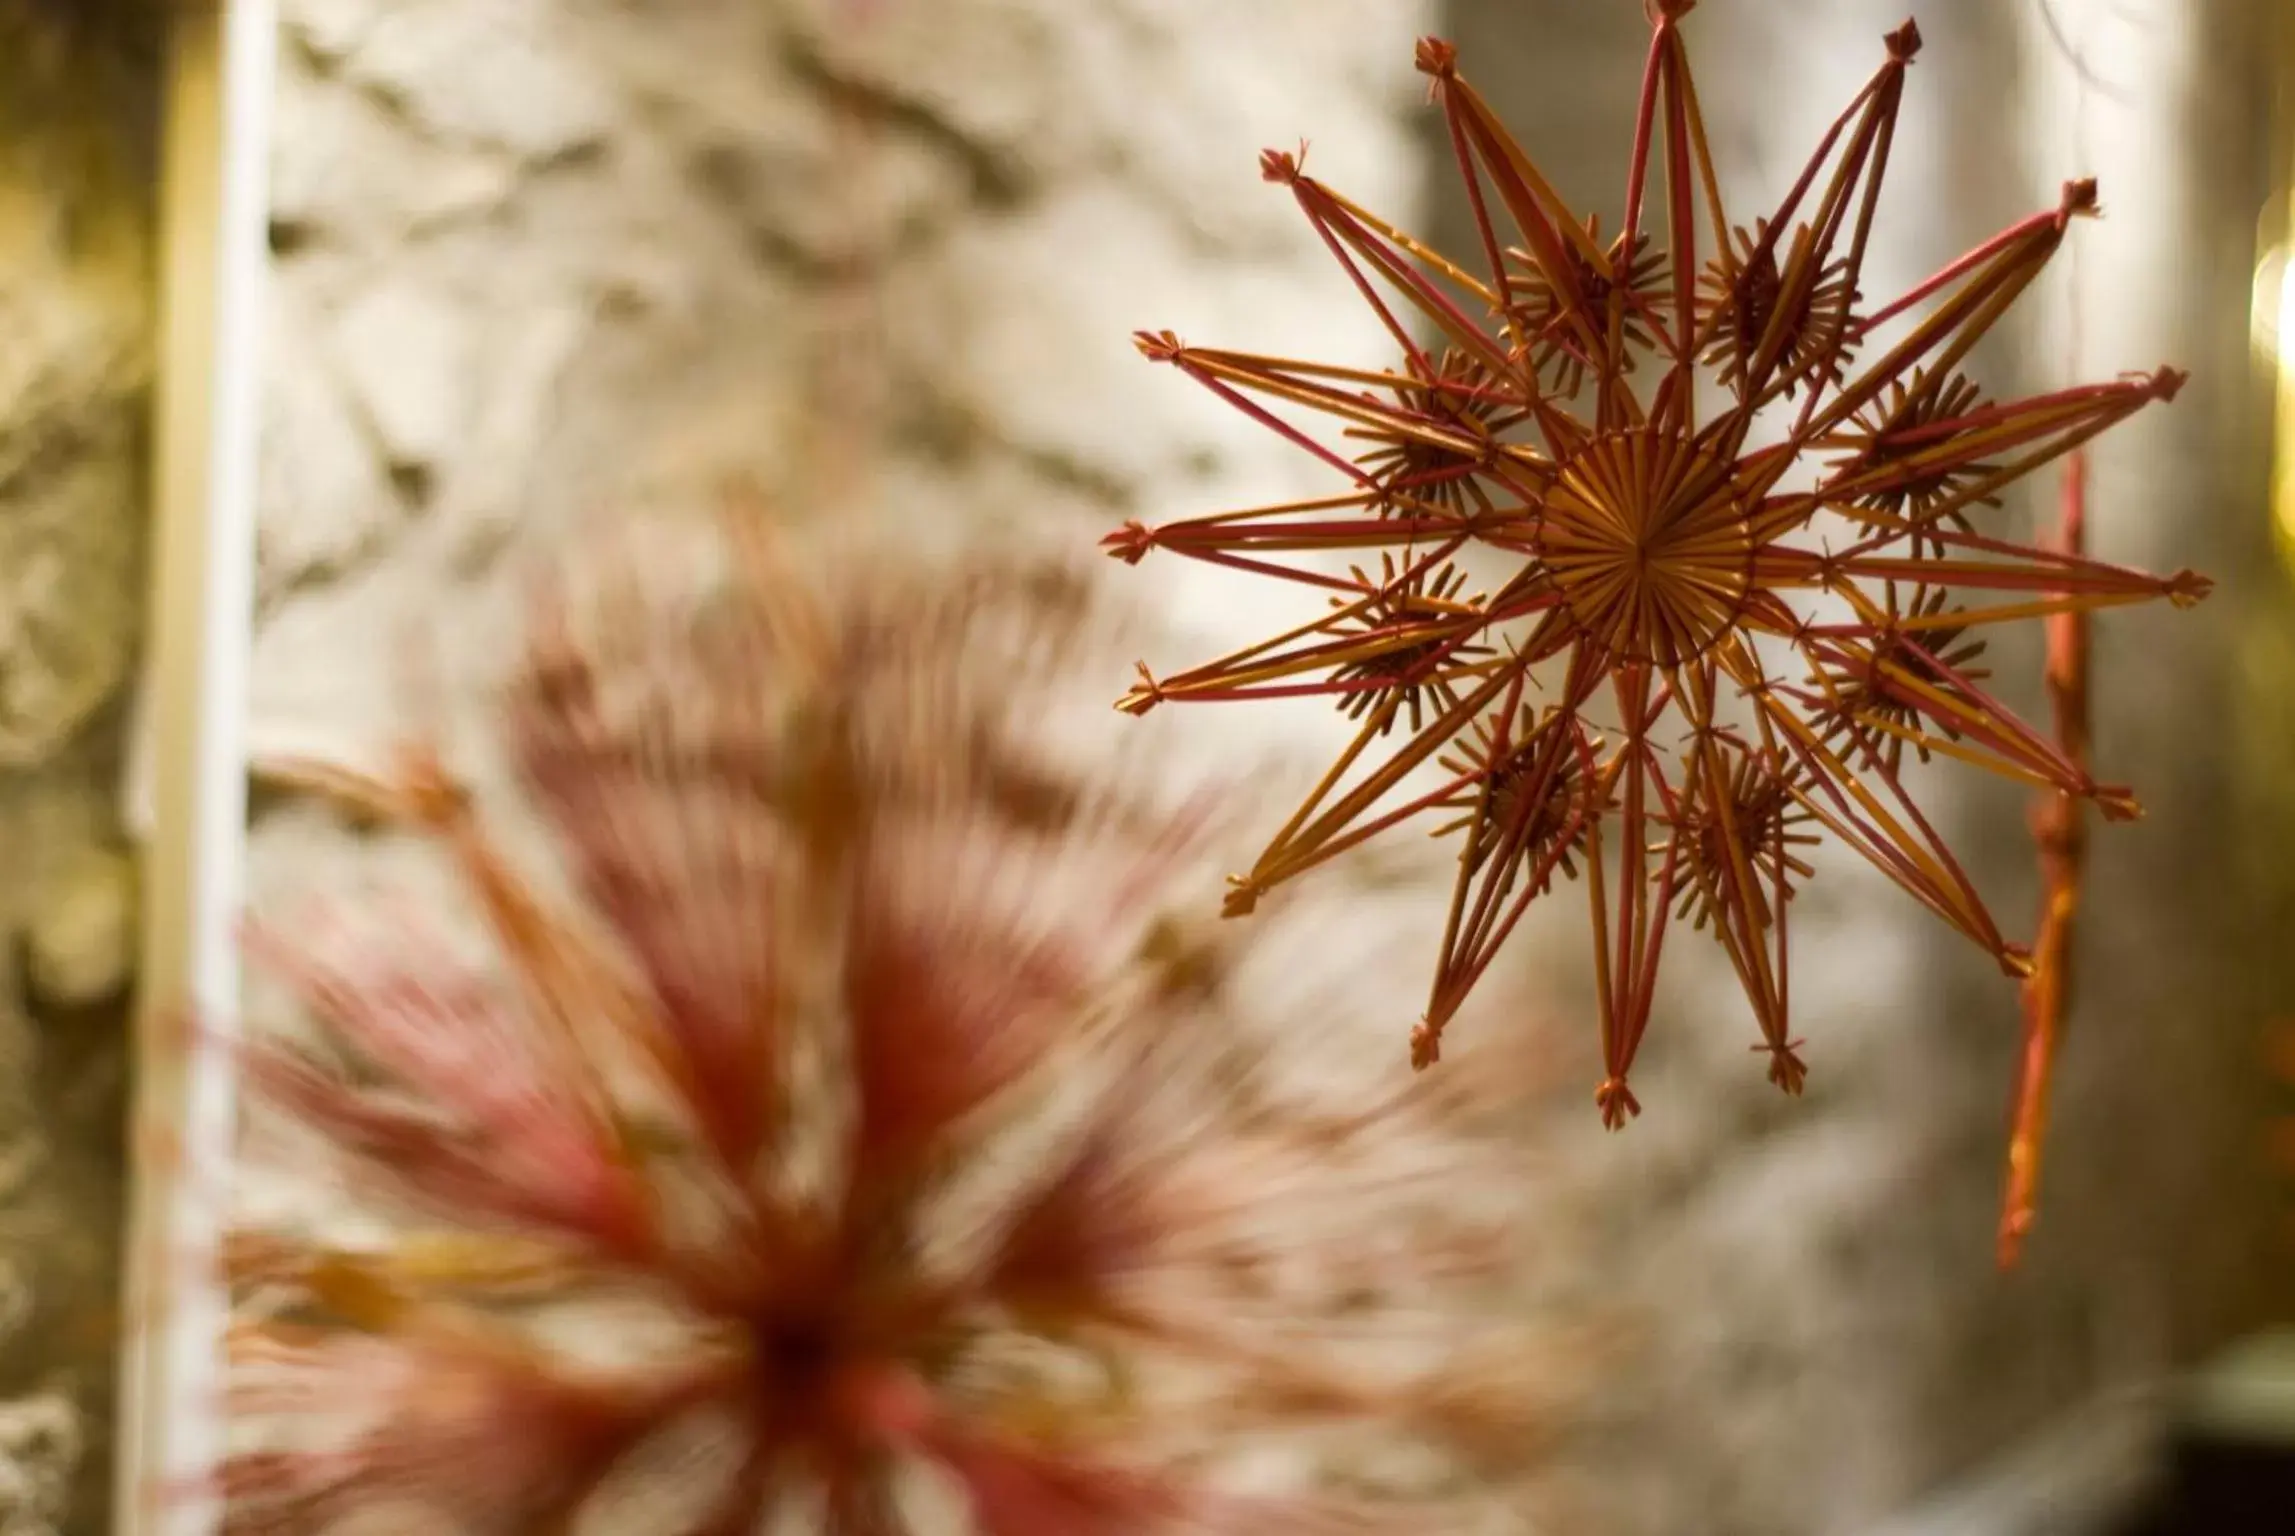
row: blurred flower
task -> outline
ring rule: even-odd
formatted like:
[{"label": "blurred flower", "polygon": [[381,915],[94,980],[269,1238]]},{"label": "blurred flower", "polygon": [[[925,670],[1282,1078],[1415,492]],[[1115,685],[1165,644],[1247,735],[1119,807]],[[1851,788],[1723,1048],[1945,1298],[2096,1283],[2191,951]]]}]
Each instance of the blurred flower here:
[{"label": "blurred flower", "polygon": [[[1372,370],[1188,346],[1170,332],[1139,332],[1137,344],[1335,470],[1345,485],[1332,496],[1113,533],[1107,549],[1129,563],[1155,548],[1332,593],[1328,615],[1176,677],[1146,674],[1120,707],[1328,694],[1360,724],[1355,740],[1230,893],[1229,910],[1411,818],[1433,812],[1462,837],[1449,926],[1412,1054],[1422,1068],[1438,1056],[1444,1028],[1536,898],[1581,875],[1590,911],[1605,1070],[1595,1098],[1612,1128],[1639,1111],[1629,1083],[1671,923],[1688,916],[1721,944],[1750,1002],[1774,1083],[1798,1093],[1806,1072],[1788,1023],[1788,904],[1810,869],[1798,847],[1828,831],[2019,976],[2030,968],[1904,788],[1903,752],[1956,757],[2127,819],[2137,805],[1988,694],[1976,659],[1986,627],[2162,597],[2188,605],[2209,587],[2190,571],[2162,578],[1978,532],[1973,517],[2012,482],[2178,388],[2173,370],[1992,404],[1959,369],[2098,198],[2087,181],[1886,305],[1865,307],[1862,286],[1875,211],[1918,30],[1909,23],[1886,38],[1886,62],[1828,131],[1778,207],[1746,230],[1724,211],[1679,25],[1692,0],[1651,0],[1652,34],[1618,236],[1570,210],[1435,38],[1417,51],[1467,184],[1480,248],[1456,263],[1304,173],[1300,155],[1265,151],[1263,175],[1287,189],[1402,353],[1396,370]],[[1496,554],[1508,573],[1491,594],[1467,593],[1465,563]],[[1377,575],[1285,558],[1374,551]],[[1285,411],[1328,416],[1346,445],[1313,434]],[[1382,762],[1369,750],[1407,724]],[[1644,228],[1654,206],[1669,244]]]},{"label": "blurred flower", "polygon": [[[501,1533],[569,1529],[578,1517],[649,1532],[752,1533],[785,1515],[846,1536],[941,1528],[952,1509],[996,1536],[1458,1528],[1477,1459],[1524,1460],[1529,1356],[1481,1325],[1511,1247],[1490,1202],[1491,1104],[1446,1085],[1330,1095],[1261,1048],[1319,1025],[1334,1057],[1352,994],[1376,993],[1375,946],[1341,953],[1331,911],[1302,907],[1281,990],[1301,1012],[1258,1019],[1244,980],[1281,940],[1177,918],[1210,811],[1147,775],[1087,789],[1053,740],[1050,681],[1089,627],[1076,591],[1056,580],[961,573],[931,585],[865,565],[797,569],[746,536],[689,544],[651,526],[543,591],[498,714],[522,800],[541,814],[580,902],[559,902],[507,852],[512,805],[484,810],[424,751],[386,780],[323,764],[277,765],[275,774],[449,849],[504,966],[465,959],[449,918],[377,913],[259,929],[254,954],[321,1028],[241,1045],[255,1108],[247,1148],[259,1181],[308,1180],[383,1227],[354,1238],[283,1217],[243,1218],[230,1238],[232,1446],[219,1472],[230,1532],[286,1535],[385,1512]],[[1412,1453],[1447,1472],[1381,1479],[1377,1467]]]}]

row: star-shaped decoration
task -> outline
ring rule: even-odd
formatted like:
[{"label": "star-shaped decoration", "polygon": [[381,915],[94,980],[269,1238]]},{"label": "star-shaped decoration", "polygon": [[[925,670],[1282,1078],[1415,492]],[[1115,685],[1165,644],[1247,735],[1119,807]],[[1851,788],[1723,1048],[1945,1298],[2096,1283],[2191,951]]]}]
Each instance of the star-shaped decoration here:
[{"label": "star-shaped decoration", "polygon": [[[1289,1006],[1328,1026],[1334,994],[1249,983],[1277,928],[1216,929],[1174,911],[1211,805],[1073,777],[1034,728],[1092,630],[1059,571],[901,571],[893,549],[845,562],[785,561],[762,518],[727,518],[728,582],[659,520],[636,521],[541,588],[494,708],[511,778],[477,794],[422,740],[380,775],[332,762],[264,762],[265,781],[440,853],[469,899],[309,901],[251,931],[252,955],[301,1021],[195,1038],[229,1050],[250,1108],[233,1166],[258,1172],[257,1198],[225,1207],[219,1286],[228,1298],[224,1454],[187,1492],[217,1495],[223,1536],[313,1536],[358,1528],[521,1536],[606,1528],[723,1536],[785,1530],[879,1536],[968,1528],[992,1536],[1455,1531],[1512,1495],[1481,1467],[1518,1467],[1543,1400],[1543,1344],[1487,1310],[1519,1248],[1509,1215],[1456,1198],[1506,1157],[1505,1094],[1472,1075],[1393,1082],[1368,1103],[1298,1091],[1262,1060]],[[1404,1448],[1408,1477],[1367,1477],[1334,1446]],[[1322,968],[1315,983],[1358,995],[1377,978]],[[1332,919],[1307,907],[1295,932],[1323,939]],[[506,835],[514,807],[542,845]],[[1269,1447],[1297,1474],[1268,1484]]]},{"label": "star-shaped decoration", "polygon": [[[1629,1081],[1669,932],[1684,920],[1720,942],[1750,1002],[1774,1083],[1798,1093],[1807,1071],[1789,1027],[1788,906],[1824,833],[1848,845],[2018,977],[2030,969],[1906,788],[1905,756],[1958,758],[2128,820],[2139,807],[1986,691],[1980,657],[1988,628],[2163,597],[2188,606],[2210,586],[2191,571],[2162,578],[1984,530],[2004,488],[2180,387],[2173,369],[2001,403],[1987,400],[1962,366],[2098,199],[2088,180],[1890,302],[1871,304],[1863,288],[1875,216],[1918,29],[1908,21],[1776,209],[1744,226],[1725,212],[1680,28],[1691,0],[1657,0],[1619,234],[1568,207],[1436,38],[1417,47],[1467,187],[1480,248],[1454,261],[1304,173],[1301,154],[1264,152],[1263,176],[1288,190],[1401,354],[1394,369],[1375,370],[1190,346],[1169,332],[1139,332],[1136,344],[1328,465],[1340,482],[1330,496],[1148,527],[1133,522],[1105,541],[1127,563],[1159,550],[1328,591],[1330,610],[1311,622],[1195,671],[1143,679],[1119,707],[1328,694],[1360,725],[1352,744],[1230,893],[1228,911],[1404,822],[1427,817],[1459,840],[1457,880],[1414,1061],[1436,1060],[1444,1027],[1534,901],[1575,883],[1590,911],[1604,1067],[1596,1101],[1612,1128],[1639,1111]],[[1467,592],[1469,559],[1508,570],[1489,593]]]}]

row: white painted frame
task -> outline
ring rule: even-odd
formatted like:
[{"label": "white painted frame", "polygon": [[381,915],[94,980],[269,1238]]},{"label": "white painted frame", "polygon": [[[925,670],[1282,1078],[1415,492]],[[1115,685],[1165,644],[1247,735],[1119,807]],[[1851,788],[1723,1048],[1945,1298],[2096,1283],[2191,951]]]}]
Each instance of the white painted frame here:
[{"label": "white painted frame", "polygon": [[219,1025],[234,1012],[239,981],[235,935],[245,840],[245,749],[269,193],[268,178],[277,35],[275,0],[218,0],[172,8],[167,52],[161,194],[161,307],[154,437],[152,581],[147,651],[125,817],[143,852],[143,914],[128,1201],[126,1315],[134,1322],[121,1350],[114,1531],[123,1536],[190,1536],[215,1529],[213,1502],[178,1492],[213,1463],[220,1424],[214,1410],[222,1304],[211,1291],[184,1283],[216,1236],[210,1202],[188,1199],[182,1168],[200,1169],[203,1187],[229,1160],[234,1085],[223,1057],[190,1050],[177,1021],[186,1005]]}]

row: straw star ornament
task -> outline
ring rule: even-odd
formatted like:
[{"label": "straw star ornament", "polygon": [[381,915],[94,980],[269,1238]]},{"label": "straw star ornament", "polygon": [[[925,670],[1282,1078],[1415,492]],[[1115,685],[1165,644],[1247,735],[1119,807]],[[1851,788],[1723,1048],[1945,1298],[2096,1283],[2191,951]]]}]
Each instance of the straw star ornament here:
[{"label": "straw star ornament", "polygon": [[[1629,1082],[1669,932],[1684,922],[1717,938],[1748,997],[1775,1084],[1797,1093],[1807,1071],[1789,1027],[1788,906],[1825,834],[1855,849],[1927,909],[2023,975],[2030,952],[2004,937],[1964,871],[1906,791],[1905,758],[1954,757],[2129,819],[2139,808],[1987,692],[1980,659],[1989,627],[2164,597],[2188,606],[2210,583],[2189,571],[2164,578],[2004,538],[1982,525],[2004,488],[2179,387],[2173,369],[1998,403],[1985,398],[1962,364],[2099,200],[2088,180],[1893,300],[1870,304],[1863,285],[1875,216],[1918,29],[1908,21],[1777,207],[1746,226],[1725,211],[1679,26],[1691,0],[1658,0],[1618,234],[1568,208],[1436,38],[1417,47],[1467,187],[1480,249],[1453,261],[1304,173],[1300,155],[1266,151],[1264,178],[1287,189],[1401,353],[1395,369],[1371,370],[1191,346],[1169,332],[1139,332],[1136,344],[1325,463],[1342,482],[1330,496],[1113,533],[1107,549],[1129,563],[1156,549],[1327,591],[1330,609],[1314,621],[1192,672],[1142,679],[1118,707],[1326,694],[1360,724],[1351,745],[1229,894],[1236,915],[1273,887],[1414,818],[1458,839],[1457,882],[1413,1061],[1434,1062],[1445,1026],[1534,901],[1575,883],[1590,911],[1604,1069],[1596,1101],[1613,1129],[1639,1111]],[[1468,556],[1508,569],[1491,592],[1468,592]]]},{"label": "straw star ornament", "polygon": [[1292,923],[1210,931],[1176,912],[1215,802],[1157,779],[1087,781],[1043,725],[1099,621],[1081,583],[1035,566],[901,571],[889,546],[794,562],[746,511],[715,541],[636,519],[543,585],[493,711],[512,778],[475,794],[427,744],[382,776],[327,762],[267,762],[266,779],[434,850],[468,896],[460,908],[304,897],[251,938],[289,1016],[223,1037],[250,1097],[218,1279],[229,1295],[224,1456],[190,1491],[220,1495],[225,1536],[315,1536],[354,1528],[539,1533],[1132,1536],[1462,1530],[1504,1508],[1551,1380],[1545,1347],[1512,1320],[1520,1232],[1508,1206],[1459,1198],[1510,1165],[1508,1072],[1392,1082],[1366,1103],[1272,1060],[1292,1008],[1330,1028],[1376,979],[1297,964],[1271,945],[1322,945],[1343,915],[1305,905]]}]

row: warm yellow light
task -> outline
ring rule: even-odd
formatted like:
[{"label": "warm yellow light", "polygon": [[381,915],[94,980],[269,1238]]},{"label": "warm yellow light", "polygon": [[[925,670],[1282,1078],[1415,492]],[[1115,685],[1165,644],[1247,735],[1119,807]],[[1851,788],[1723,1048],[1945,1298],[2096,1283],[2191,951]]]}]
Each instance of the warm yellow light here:
[{"label": "warm yellow light", "polygon": [[2276,376],[2276,460],[2272,498],[2273,518],[2283,559],[2295,565],[2295,263],[2287,243],[2270,246],[2258,263],[2253,287],[2251,329],[2254,345],[2273,365]]},{"label": "warm yellow light", "polygon": [[2275,245],[2265,251],[2256,267],[2251,291],[2251,339],[2258,352],[2284,368],[2292,341],[2282,323],[2283,317],[2290,313],[2291,282],[2295,282],[2295,262],[2290,261],[2286,245]]}]

